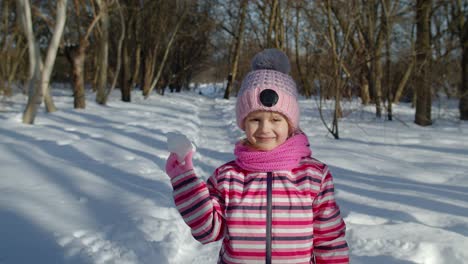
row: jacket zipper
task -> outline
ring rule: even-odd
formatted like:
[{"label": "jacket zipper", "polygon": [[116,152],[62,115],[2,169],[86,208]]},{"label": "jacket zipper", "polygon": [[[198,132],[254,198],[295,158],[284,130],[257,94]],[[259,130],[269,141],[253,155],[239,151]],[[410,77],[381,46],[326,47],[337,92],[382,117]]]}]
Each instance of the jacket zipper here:
[{"label": "jacket zipper", "polygon": [[268,172],[267,175],[267,205],[266,226],[266,264],[271,264],[272,242],[272,181],[273,179],[272,172]]}]

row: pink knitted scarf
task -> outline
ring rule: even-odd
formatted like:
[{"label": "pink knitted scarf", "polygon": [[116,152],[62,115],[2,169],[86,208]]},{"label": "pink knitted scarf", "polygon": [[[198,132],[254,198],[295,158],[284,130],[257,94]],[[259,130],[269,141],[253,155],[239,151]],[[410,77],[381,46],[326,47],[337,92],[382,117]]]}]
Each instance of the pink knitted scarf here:
[{"label": "pink knitted scarf", "polygon": [[241,168],[249,171],[262,172],[266,172],[280,170],[290,170],[296,166],[302,157],[311,155],[311,151],[309,147],[307,136],[301,133],[293,136],[285,141],[284,143],[272,150],[268,151],[261,151],[253,149],[245,145],[243,141],[238,142],[235,147],[236,162]]}]

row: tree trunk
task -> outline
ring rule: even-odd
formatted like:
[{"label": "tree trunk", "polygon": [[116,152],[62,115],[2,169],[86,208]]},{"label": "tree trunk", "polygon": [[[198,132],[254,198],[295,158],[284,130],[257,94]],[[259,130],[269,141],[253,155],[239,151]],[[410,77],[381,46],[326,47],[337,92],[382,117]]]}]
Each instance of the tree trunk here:
[{"label": "tree trunk", "polygon": [[296,64],[303,91],[304,94],[306,98],[310,98],[312,94],[312,92],[309,85],[305,78],[303,71],[303,69],[300,62],[299,47],[299,30],[300,10],[298,5],[296,8],[296,20],[294,36],[295,38],[295,48]]},{"label": "tree trunk", "polygon": [[370,102],[369,86],[369,82],[367,77],[365,73],[369,71],[368,70],[366,66],[363,66],[362,69],[359,74],[360,84],[360,94],[361,100],[363,105],[368,105]]},{"label": "tree trunk", "polygon": [[67,0],[61,0],[57,1],[57,9],[56,22],[51,42],[49,44],[46,57],[45,64],[43,65],[40,57],[38,45],[35,39],[32,25],[31,10],[29,0],[18,0],[18,7],[19,15],[26,33],[28,41],[30,60],[30,69],[29,92],[28,102],[25,110],[23,114],[23,123],[29,124],[33,124],[37,112],[37,108],[41,103],[43,94],[44,96],[46,108],[48,112],[52,112],[56,110],[51,96],[49,87],[50,79],[60,41],[63,31],[66,19],[66,10]]},{"label": "tree trunk", "polygon": [[131,78],[130,89],[132,89],[136,86],[137,82],[141,86],[140,78],[140,70],[142,66],[141,63],[141,56],[142,52],[141,48],[141,44],[137,43],[137,47],[136,48],[134,61],[133,68],[134,66],[134,71]]},{"label": "tree trunk", "polygon": [[275,27],[276,13],[277,8],[278,4],[278,0],[272,0],[272,1],[268,25],[267,36],[267,42],[266,47],[268,48],[272,48],[274,43],[273,41],[273,37],[272,35]]},{"label": "tree trunk", "polygon": [[[376,37],[370,40],[375,42],[372,46],[373,61],[375,68],[374,67],[375,72],[373,77],[376,78],[373,80],[374,84],[374,97],[376,108],[376,117],[381,119],[382,115],[382,103],[383,101],[382,84],[383,69],[382,62],[382,50],[384,39],[386,32],[387,25],[384,14],[380,14],[380,27],[378,28],[373,25],[372,29],[376,33],[372,33],[373,37],[377,34]],[[377,17],[379,14],[377,10],[377,3],[372,1],[372,5],[375,5],[375,7],[371,7],[372,17],[373,21],[377,22]],[[383,1],[381,1],[381,7],[385,10],[386,3]],[[385,13],[385,11],[381,13]]]},{"label": "tree trunk", "polygon": [[[0,55],[5,57],[0,63],[0,95],[2,94],[5,96],[11,96],[12,92],[11,88],[8,81],[7,82],[6,87],[5,84],[4,79],[10,79],[5,75],[8,75],[9,67],[11,60],[10,58],[12,57],[9,52],[3,53],[5,52],[0,51]],[[0,36],[6,36],[10,34],[9,29],[9,16],[10,12],[9,7],[9,1],[3,1],[1,3],[1,11],[2,9],[1,15],[4,21],[0,21]],[[9,46],[8,41],[4,38],[0,38],[0,50],[9,50]],[[15,36],[10,36],[11,40]]]},{"label": "tree trunk", "polygon": [[431,55],[430,36],[430,16],[432,4],[431,0],[417,0],[416,9],[416,21],[417,25],[416,44],[416,65],[415,82],[417,94],[416,103],[415,123],[421,126],[428,126],[432,124],[431,113],[432,100],[430,74]]},{"label": "tree trunk", "polygon": [[389,121],[392,121],[393,117],[393,105],[392,107],[393,99],[393,88],[391,80],[391,68],[390,47],[390,32],[387,28],[386,33],[386,41],[385,39],[386,47],[386,87],[387,91],[386,95],[387,99],[387,117]]},{"label": "tree trunk", "polygon": [[333,79],[331,80],[335,101],[335,106],[332,125],[332,129],[329,130],[335,139],[339,139],[339,129],[338,120],[342,117],[341,100],[341,79],[342,77],[340,73],[341,65],[339,56],[337,52],[337,45],[335,37],[335,31],[332,20],[331,15],[331,4],[330,0],[328,0],[326,6],[327,4],[328,35],[329,34],[330,45],[331,45],[330,49],[332,53],[332,68],[334,72]]},{"label": "tree trunk", "polygon": [[82,38],[78,46],[65,47],[65,53],[72,66],[73,93],[74,95],[74,109],[84,109],[86,106],[84,81],[84,77],[85,53],[88,44],[86,40]]},{"label": "tree trunk", "polygon": [[[136,46],[134,54],[134,60],[133,67],[134,71],[131,78],[130,89],[133,89],[136,85],[134,84],[139,84],[140,88],[142,85],[140,74],[140,71],[142,67],[141,59],[142,51],[142,46],[140,38],[141,33],[142,35],[141,28],[141,20],[142,20],[141,16],[137,15],[136,14],[132,29],[133,31],[133,35],[136,43],[135,44]],[[142,9],[137,9],[140,10]]]},{"label": "tree trunk", "polygon": [[365,9],[364,15],[367,17],[367,32],[362,32],[364,33],[367,50],[366,53],[367,57],[366,60],[368,63],[368,74],[367,74],[369,85],[369,91],[371,100],[375,103],[376,95],[376,60],[379,59],[374,56],[376,55],[375,48],[376,50],[375,35],[376,22],[375,13],[375,0],[370,0],[366,6],[364,7]]},{"label": "tree trunk", "polygon": [[82,43],[79,47],[77,56],[74,58],[73,62],[74,68],[73,72],[74,88],[74,108],[79,109],[83,109],[86,107],[85,86],[84,71],[86,54],[85,51],[88,45],[87,40],[86,43]]},{"label": "tree trunk", "polygon": [[43,70],[42,69],[41,82],[41,88],[43,92],[45,104],[47,112],[53,112],[57,110],[53,102],[52,97],[50,93],[50,80],[52,72],[55,62],[57,53],[64,29],[66,20],[67,4],[67,0],[57,0],[57,6],[56,21],[54,29],[54,33],[48,48]]},{"label": "tree trunk", "polygon": [[122,101],[126,102],[130,102],[131,100],[131,84],[132,80],[131,77],[130,60],[128,47],[129,43],[127,42],[131,41],[127,38],[124,44],[122,51],[122,61],[123,65],[121,75],[121,81]]},{"label": "tree trunk", "polygon": [[132,80],[131,62],[130,53],[130,49],[132,42],[132,37],[135,36],[135,22],[136,16],[132,8],[127,6],[125,9],[127,18],[126,25],[127,33],[123,43],[122,50],[122,68],[120,82],[121,93],[121,97],[122,101],[127,102],[131,102],[131,90],[133,86],[132,83],[135,80]]},{"label": "tree trunk", "polygon": [[393,96],[391,77],[391,58],[390,51],[391,53],[390,45],[391,47],[390,38],[391,34],[390,9],[389,11],[390,5],[390,0],[381,0],[382,10],[383,11],[381,15],[382,28],[381,31],[383,35],[382,39],[385,43],[385,54],[386,62],[385,66],[386,70],[385,75],[386,76],[385,81],[386,91],[387,113],[387,117],[390,122],[393,118],[392,108]]},{"label": "tree trunk", "polygon": [[10,16],[14,11],[9,8],[15,5],[13,1],[3,1],[1,4],[2,12],[1,16],[3,18],[0,25],[0,36],[8,36],[8,38],[0,38],[0,56],[2,59],[0,62],[0,94],[6,96],[10,96],[13,94],[12,85],[13,81],[18,78],[17,73],[19,68],[19,64],[23,61],[23,57],[28,49],[23,45],[19,30],[12,31],[11,28],[15,25],[11,25],[15,22],[10,21]]},{"label": "tree trunk", "polygon": [[19,67],[23,60],[23,58],[27,50],[27,47],[23,47],[22,44],[17,49],[15,53],[10,55],[8,54],[7,53],[8,59],[6,67],[7,68],[6,73],[6,86],[4,89],[4,95],[7,96],[11,96],[13,93],[11,85],[12,85],[14,81],[18,79],[18,75],[17,77]]},{"label": "tree trunk", "polygon": [[122,46],[124,41],[126,29],[123,13],[119,0],[114,0],[114,2],[117,6],[118,11],[119,13],[121,32],[118,43],[117,52],[117,57],[116,68],[114,76],[112,83],[110,87],[106,92],[104,100],[104,103],[106,103],[109,96],[115,87],[116,84],[120,73],[122,61]]},{"label": "tree trunk", "polygon": [[375,93],[376,89],[375,88],[375,62],[371,57],[373,56],[369,56],[369,65],[367,68],[368,70],[367,75],[369,90],[368,88],[370,101],[375,103],[376,94]]},{"label": "tree trunk", "polygon": [[400,100],[405,88],[410,76],[411,76],[415,62],[415,61],[412,57],[411,60],[403,76],[398,85],[393,101],[393,103],[399,103]]},{"label": "tree trunk", "polygon": [[279,1],[276,6],[275,19],[275,48],[282,50],[284,50],[284,42],[285,44],[284,37],[284,29],[283,20],[281,12],[281,4]]},{"label": "tree trunk", "polygon": [[29,0],[18,0],[17,5],[18,15],[21,21],[22,26],[26,36],[28,44],[29,60],[29,64],[28,93],[28,99],[25,110],[24,110],[22,119],[24,124],[33,124],[34,122],[38,107],[42,100],[42,92],[40,88],[41,60],[38,47],[35,38],[32,25],[31,10]]},{"label": "tree trunk", "polygon": [[246,11],[248,3],[248,0],[242,0],[239,10],[240,15],[239,20],[240,20],[236,37],[236,43],[234,56],[230,74],[229,75],[227,85],[224,96],[224,99],[229,99],[233,84],[235,82],[238,69],[238,64],[243,40],[245,21]]},{"label": "tree trunk", "polygon": [[148,51],[149,53],[144,56],[144,60],[143,81],[142,95],[145,97],[149,96],[149,92],[151,85],[152,79],[154,74],[155,66],[155,58],[157,53],[158,45],[156,45],[154,49]]},{"label": "tree trunk", "polygon": [[93,92],[97,92],[98,83],[100,74],[100,68],[101,66],[99,64],[99,54],[98,52],[96,56],[93,56],[93,65],[94,67],[93,72],[94,74],[92,80],[92,88]]},{"label": "tree trunk", "polygon": [[460,99],[459,103],[460,119],[463,120],[468,120],[468,21],[464,22],[462,36],[461,40],[462,46],[462,55],[461,66],[462,70],[461,75],[462,73],[462,78],[460,86]]},{"label": "tree trunk", "polygon": [[108,5],[107,0],[96,0],[100,10],[99,12],[101,16],[100,22],[101,36],[99,42],[99,74],[97,83],[97,87],[96,102],[99,104],[106,105],[107,76],[108,64],[109,40],[109,27],[110,23],[108,9]]},{"label": "tree trunk", "polygon": [[376,117],[381,119],[382,115],[382,78],[383,72],[381,58],[381,50],[379,45],[378,44],[375,51],[375,55],[374,60],[375,66],[374,71],[375,69],[374,77],[375,97],[376,113]]},{"label": "tree trunk", "polygon": [[[79,34],[80,36],[78,45],[69,47],[65,47],[65,53],[67,58],[72,66],[72,78],[73,82],[74,102],[74,109],[83,109],[86,107],[85,84],[85,70],[86,50],[89,46],[89,42],[88,40],[94,28],[99,21],[101,15],[97,15],[93,20],[88,27],[84,35]],[[78,6],[76,6],[76,16],[79,17],[80,15]]]}]

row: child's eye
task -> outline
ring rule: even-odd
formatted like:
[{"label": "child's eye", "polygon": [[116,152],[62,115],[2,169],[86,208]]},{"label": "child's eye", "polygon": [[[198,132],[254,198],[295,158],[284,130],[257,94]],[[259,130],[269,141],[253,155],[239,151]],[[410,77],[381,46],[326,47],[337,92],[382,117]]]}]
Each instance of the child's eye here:
[{"label": "child's eye", "polygon": [[250,121],[248,122],[258,122],[261,120],[257,118],[252,118],[248,120]]}]

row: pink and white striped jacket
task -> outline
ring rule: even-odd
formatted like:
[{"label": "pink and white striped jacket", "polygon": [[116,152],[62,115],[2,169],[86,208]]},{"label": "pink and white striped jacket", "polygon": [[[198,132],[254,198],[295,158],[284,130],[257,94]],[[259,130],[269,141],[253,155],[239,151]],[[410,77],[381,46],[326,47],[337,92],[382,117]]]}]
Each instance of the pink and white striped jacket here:
[{"label": "pink and white striped jacket", "polygon": [[175,203],[184,220],[191,227],[193,237],[204,244],[223,239],[218,262],[219,263],[349,263],[348,246],[345,237],[345,225],[334,197],[334,186],[332,176],[326,165],[311,157],[303,157],[297,167],[289,171],[253,172],[245,171],[232,161],[218,168],[206,183],[195,175],[193,170],[175,177],[171,181],[173,186]]}]

